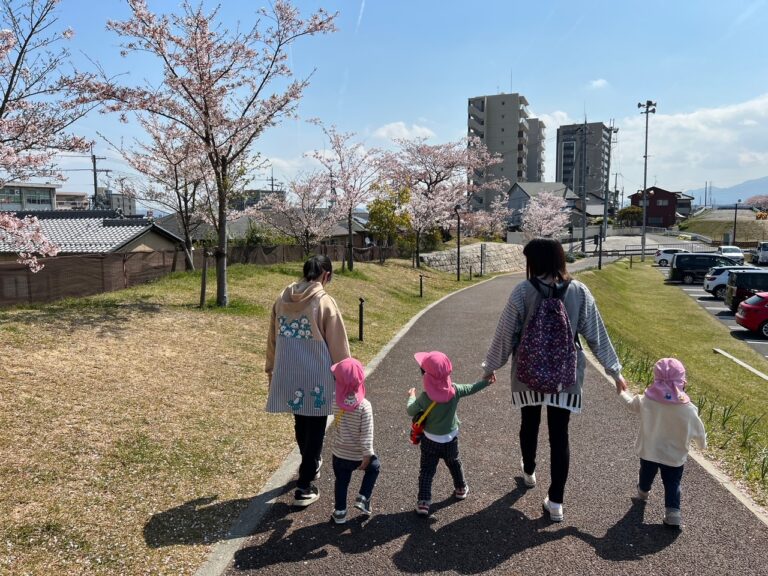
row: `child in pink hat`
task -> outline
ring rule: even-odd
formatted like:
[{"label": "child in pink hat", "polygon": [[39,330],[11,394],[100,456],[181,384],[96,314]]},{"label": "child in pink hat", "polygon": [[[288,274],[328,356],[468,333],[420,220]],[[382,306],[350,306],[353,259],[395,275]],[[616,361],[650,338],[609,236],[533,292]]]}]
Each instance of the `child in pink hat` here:
[{"label": "child in pink hat", "polygon": [[371,404],[365,397],[365,372],[361,363],[356,359],[351,357],[331,366],[336,388],[335,393],[336,403],[334,410],[332,461],[335,478],[335,508],[331,518],[337,524],[345,524],[347,516],[347,494],[353,471],[358,470],[364,471],[361,487],[354,506],[367,516],[372,515],[371,498],[374,486],[380,470],[380,463],[373,449],[373,413]]},{"label": "child in pink hat", "polygon": [[657,471],[660,471],[665,493],[665,505],[664,526],[679,530],[682,524],[680,506],[683,469],[688,453],[690,441],[695,441],[700,449],[706,449],[706,434],[696,406],[691,403],[685,389],[687,383],[685,368],[679,360],[672,358],[663,358],[654,365],[654,382],[639,396],[626,391],[620,392],[621,397],[633,411],[640,414],[640,427],[636,443],[636,449],[640,459],[639,481],[637,487],[638,499],[647,501]]},{"label": "child in pink hat", "polygon": [[424,422],[424,438],[420,441],[421,453],[418,494],[416,511],[419,515],[428,516],[431,503],[431,487],[440,459],[445,462],[453,478],[455,498],[462,500],[467,497],[469,489],[464,477],[462,463],[459,456],[458,435],[460,422],[456,413],[459,399],[482,390],[495,380],[495,376],[491,375],[473,384],[456,384],[451,381],[452,365],[450,360],[443,352],[434,351],[430,352],[418,352],[414,356],[421,369],[424,391],[417,398],[415,388],[411,388],[408,393],[407,413],[412,417],[429,409],[431,403],[435,403]]}]

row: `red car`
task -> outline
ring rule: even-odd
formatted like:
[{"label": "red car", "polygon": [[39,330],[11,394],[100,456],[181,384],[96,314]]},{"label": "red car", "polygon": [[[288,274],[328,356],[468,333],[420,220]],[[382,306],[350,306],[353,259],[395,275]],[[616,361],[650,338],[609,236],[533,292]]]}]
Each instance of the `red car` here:
[{"label": "red car", "polygon": [[739,304],[735,318],[737,323],[749,330],[760,333],[768,339],[768,292],[758,292]]}]

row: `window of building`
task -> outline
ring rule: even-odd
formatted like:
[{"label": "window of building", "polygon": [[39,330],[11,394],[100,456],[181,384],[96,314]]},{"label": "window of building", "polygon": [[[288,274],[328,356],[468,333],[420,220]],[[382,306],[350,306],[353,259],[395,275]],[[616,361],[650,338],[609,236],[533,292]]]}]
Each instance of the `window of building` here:
[{"label": "window of building", "polygon": [[669,200],[667,199],[657,199],[656,204],[658,206],[668,206],[669,204]]}]

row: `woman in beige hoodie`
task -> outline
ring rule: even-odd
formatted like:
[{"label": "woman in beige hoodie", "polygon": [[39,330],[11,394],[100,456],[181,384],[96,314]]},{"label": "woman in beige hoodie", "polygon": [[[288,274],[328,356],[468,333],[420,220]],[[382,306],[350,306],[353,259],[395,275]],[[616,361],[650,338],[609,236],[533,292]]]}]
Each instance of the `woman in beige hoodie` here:
[{"label": "woman in beige hoodie", "polygon": [[324,289],[332,277],[332,262],[326,255],[316,255],[305,262],[302,279],[288,286],[273,305],[267,345],[265,370],[269,378],[269,392],[266,409],[271,413],[288,412],[294,415],[295,438],[302,457],[293,504],[304,508],[319,498],[319,491],[312,482],[319,473],[327,417],[333,413],[335,384],[330,366],[350,356],[347,335],[341,314],[335,301]]}]

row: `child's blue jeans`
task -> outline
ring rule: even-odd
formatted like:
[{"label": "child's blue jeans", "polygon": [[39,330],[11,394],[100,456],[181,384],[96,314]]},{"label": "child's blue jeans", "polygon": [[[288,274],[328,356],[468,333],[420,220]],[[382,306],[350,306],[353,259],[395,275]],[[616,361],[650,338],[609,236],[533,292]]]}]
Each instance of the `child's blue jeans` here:
[{"label": "child's blue jeans", "polygon": [[660,471],[665,493],[665,507],[668,508],[680,509],[681,493],[681,483],[684,466],[674,467],[642,459],[640,458],[639,489],[645,492],[650,491],[657,472]]},{"label": "child's blue jeans", "polygon": [[[363,461],[354,461],[340,458],[334,455],[332,460],[335,477],[335,510],[345,510],[347,507],[347,494],[353,471],[359,468]],[[359,494],[370,500],[376,480],[380,471],[380,462],[376,455],[372,456],[369,464],[365,470],[360,489]]]}]

